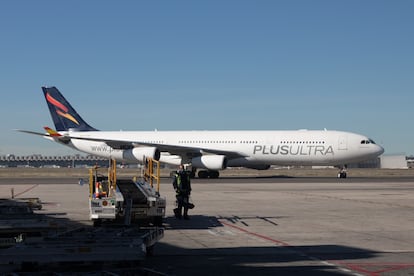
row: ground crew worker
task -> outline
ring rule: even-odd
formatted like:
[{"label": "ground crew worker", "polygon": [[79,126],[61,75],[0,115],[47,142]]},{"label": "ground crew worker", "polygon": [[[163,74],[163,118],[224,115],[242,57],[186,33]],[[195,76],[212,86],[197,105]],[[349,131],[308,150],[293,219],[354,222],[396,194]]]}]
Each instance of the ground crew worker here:
[{"label": "ground crew worker", "polygon": [[[189,197],[191,193],[191,189],[190,172],[186,171],[181,164],[179,169],[176,173],[174,177],[173,186],[176,192],[177,208],[174,209],[174,213],[176,218],[180,219],[184,216],[184,219],[189,219],[188,214],[189,205],[190,207]],[[182,212],[184,208],[184,214]]]}]

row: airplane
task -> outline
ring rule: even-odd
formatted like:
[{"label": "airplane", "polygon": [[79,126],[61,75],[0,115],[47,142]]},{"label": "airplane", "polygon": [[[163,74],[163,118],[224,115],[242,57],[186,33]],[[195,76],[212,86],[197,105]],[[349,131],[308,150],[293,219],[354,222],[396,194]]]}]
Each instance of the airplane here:
[{"label": "airplane", "polygon": [[198,170],[198,178],[219,178],[219,171],[231,167],[243,167],[260,170],[269,169],[271,165],[297,166],[345,166],[350,163],[354,163],[375,158],[383,153],[384,149],[366,136],[349,132],[329,130],[294,130],[284,131],[280,130],[250,131],[135,131],[100,131],[86,123],[59,91],[56,87],[42,87],[43,91],[55,128],[45,127],[46,133],[23,130],[17,130],[22,132],[39,135],[58,143],[86,153],[127,163],[143,163],[148,157],[170,165],[191,165],[193,174]]}]

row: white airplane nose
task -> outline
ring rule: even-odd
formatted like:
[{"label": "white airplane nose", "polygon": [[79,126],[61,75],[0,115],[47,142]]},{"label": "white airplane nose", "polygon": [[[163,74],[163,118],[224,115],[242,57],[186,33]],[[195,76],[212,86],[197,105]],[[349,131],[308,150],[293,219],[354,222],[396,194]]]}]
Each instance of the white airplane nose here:
[{"label": "white airplane nose", "polygon": [[381,146],[377,145],[377,154],[380,155],[383,153],[384,153],[384,148]]}]

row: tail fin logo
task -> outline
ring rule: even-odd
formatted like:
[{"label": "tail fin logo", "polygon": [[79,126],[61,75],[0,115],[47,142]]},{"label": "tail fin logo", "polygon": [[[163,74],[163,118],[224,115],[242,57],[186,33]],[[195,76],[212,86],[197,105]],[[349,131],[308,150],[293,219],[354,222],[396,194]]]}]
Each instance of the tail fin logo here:
[{"label": "tail fin logo", "polygon": [[65,118],[73,122],[78,125],[80,125],[78,121],[70,114],[67,112],[69,111],[68,108],[57,100],[52,97],[48,92],[46,95],[46,100],[51,104],[56,107],[56,113],[60,116]]}]

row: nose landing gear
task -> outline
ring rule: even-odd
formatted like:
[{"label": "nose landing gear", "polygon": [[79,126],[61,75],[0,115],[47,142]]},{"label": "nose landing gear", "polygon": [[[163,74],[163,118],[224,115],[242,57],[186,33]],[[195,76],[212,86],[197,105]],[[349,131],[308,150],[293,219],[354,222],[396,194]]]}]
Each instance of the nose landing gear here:
[{"label": "nose landing gear", "polygon": [[347,178],[347,173],[346,166],[343,166],[339,172],[338,173],[338,178]]}]

